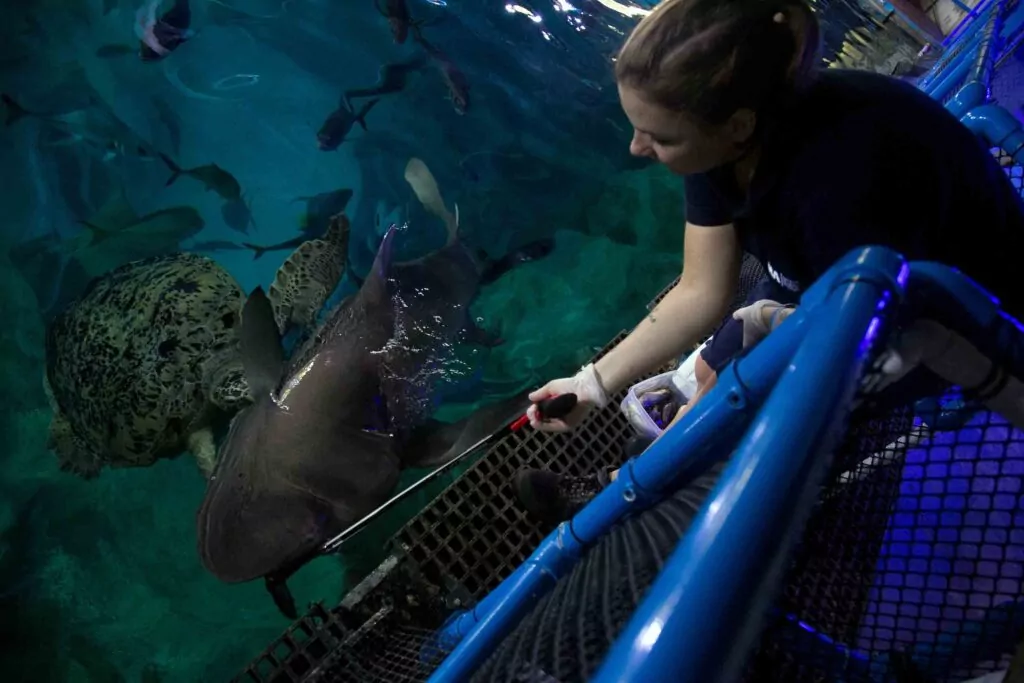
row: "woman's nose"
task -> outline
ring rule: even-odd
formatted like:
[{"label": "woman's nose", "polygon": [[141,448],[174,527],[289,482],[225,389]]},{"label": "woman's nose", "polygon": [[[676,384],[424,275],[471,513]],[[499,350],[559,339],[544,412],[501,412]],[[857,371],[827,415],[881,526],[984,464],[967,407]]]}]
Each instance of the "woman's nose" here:
[{"label": "woman's nose", "polygon": [[647,157],[651,156],[650,146],[644,142],[638,134],[634,133],[629,146],[629,150],[632,155],[640,157]]}]

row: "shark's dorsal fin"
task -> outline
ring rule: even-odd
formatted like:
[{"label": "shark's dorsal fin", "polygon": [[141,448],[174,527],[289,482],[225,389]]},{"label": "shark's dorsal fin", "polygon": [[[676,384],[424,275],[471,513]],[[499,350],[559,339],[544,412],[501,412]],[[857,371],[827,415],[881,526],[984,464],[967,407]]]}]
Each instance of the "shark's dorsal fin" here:
[{"label": "shark's dorsal fin", "polygon": [[421,159],[413,157],[408,161],[405,171],[405,179],[410,186],[425,209],[444,221],[447,231],[447,246],[453,244],[457,238],[459,226],[457,204],[455,214],[449,211],[441,195],[437,182],[430,170]]},{"label": "shark's dorsal fin", "polygon": [[240,347],[245,377],[254,400],[258,400],[261,396],[275,392],[282,374],[284,362],[284,352],[271,303],[261,287],[257,287],[249,296],[242,311]]}]

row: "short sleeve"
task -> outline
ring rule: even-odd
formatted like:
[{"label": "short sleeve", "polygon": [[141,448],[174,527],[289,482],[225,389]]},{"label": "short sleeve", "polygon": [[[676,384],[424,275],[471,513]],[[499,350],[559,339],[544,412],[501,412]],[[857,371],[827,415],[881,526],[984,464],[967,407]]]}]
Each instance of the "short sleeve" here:
[{"label": "short sleeve", "polygon": [[711,177],[707,173],[683,176],[686,222],[699,226],[716,226],[725,225],[733,222],[733,213],[732,208],[727,200],[715,185]]}]

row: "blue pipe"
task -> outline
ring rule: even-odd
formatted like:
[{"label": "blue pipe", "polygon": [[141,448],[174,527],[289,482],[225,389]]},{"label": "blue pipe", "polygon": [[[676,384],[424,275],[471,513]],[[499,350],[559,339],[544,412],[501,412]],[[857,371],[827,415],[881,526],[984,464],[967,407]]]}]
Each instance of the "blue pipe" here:
[{"label": "blue pipe", "polygon": [[[950,69],[942,75],[932,87],[924,88],[925,93],[937,101],[944,101],[955,88],[964,81],[971,67],[972,50],[968,48],[964,54],[959,55],[953,60]],[[961,90],[953,98],[960,97]],[[965,88],[973,85],[969,82]]]},{"label": "blue pipe", "polygon": [[918,304],[913,312],[916,316],[934,319],[961,335],[975,346],[987,357],[996,361],[1011,375],[1019,378],[1024,377],[1024,344],[1019,343],[1024,333],[1024,324],[1000,309],[998,299],[973,280],[953,268],[934,262],[916,262],[910,267],[910,291],[917,291],[913,298],[923,300],[925,307]]},{"label": "blue pipe", "polygon": [[961,116],[961,121],[973,132],[984,139],[989,145],[1000,147],[1019,164],[1024,164],[1024,133],[1018,120],[1001,106],[993,104],[986,104],[971,109]]},{"label": "blue pipe", "polygon": [[[971,51],[971,59],[957,64],[956,74],[960,73],[965,63],[969,67],[965,73],[968,82],[953,98],[946,106],[957,118],[961,118],[974,108],[988,101],[991,76],[1001,28],[1002,11],[993,11],[991,16],[987,18],[979,34],[976,52]],[[951,76],[943,79],[943,86],[950,82]],[[944,99],[944,94],[938,99]]]},{"label": "blue pipe", "polygon": [[791,651],[806,654],[808,660],[812,661],[818,671],[826,676],[826,680],[838,683],[850,680],[880,680],[885,672],[884,668],[867,653],[847,646],[834,640],[826,634],[800,619],[797,615],[782,612],[776,606],[769,609],[771,622],[768,626],[781,632],[778,640],[792,646]]},{"label": "blue pipe", "polygon": [[[594,683],[615,683],[671,680],[710,682],[729,680],[742,667],[804,521],[811,507],[828,463],[825,455],[840,436],[845,411],[855,391],[868,353],[878,340],[881,320],[905,285],[908,273],[903,260],[888,249],[871,249],[853,277],[840,282],[830,298],[831,306],[816,310],[803,344],[744,438],[716,488],[610,652]],[[895,281],[899,288],[895,292],[878,283]]]},{"label": "blue pipe", "polygon": [[1001,32],[1001,39],[1006,40],[1017,35],[1024,25],[1024,5],[1019,4],[1004,18],[1003,28]]}]

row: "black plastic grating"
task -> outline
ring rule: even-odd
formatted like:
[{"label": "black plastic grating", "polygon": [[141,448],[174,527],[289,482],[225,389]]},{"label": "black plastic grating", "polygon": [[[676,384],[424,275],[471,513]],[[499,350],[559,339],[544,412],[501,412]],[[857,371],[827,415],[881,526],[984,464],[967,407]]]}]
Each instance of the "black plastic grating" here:
[{"label": "black plastic grating", "polygon": [[330,653],[339,649],[349,632],[340,622],[335,614],[325,609],[322,604],[317,603],[302,617],[295,622],[237,677],[233,679],[233,683],[297,683],[310,680],[309,676]]},{"label": "black plastic grating", "polygon": [[341,648],[314,674],[307,679],[309,683],[366,683],[371,680],[383,683],[418,683],[427,679],[448,653],[437,647],[434,630],[413,627],[386,616],[381,620],[368,623],[361,634],[355,637]]},{"label": "black plastic grating", "polygon": [[[546,468],[558,473],[578,476],[592,473],[596,467],[621,465],[623,445],[634,432],[618,406],[624,396],[624,392],[613,398],[607,409],[593,412],[572,434],[550,434],[529,430],[515,433],[499,442],[391,539],[405,550],[427,576],[451,578],[479,599],[507,576],[531,553],[550,530],[539,526],[519,504],[511,487],[513,477],[521,468]],[[621,332],[594,360],[614,346],[626,334]]]}]

